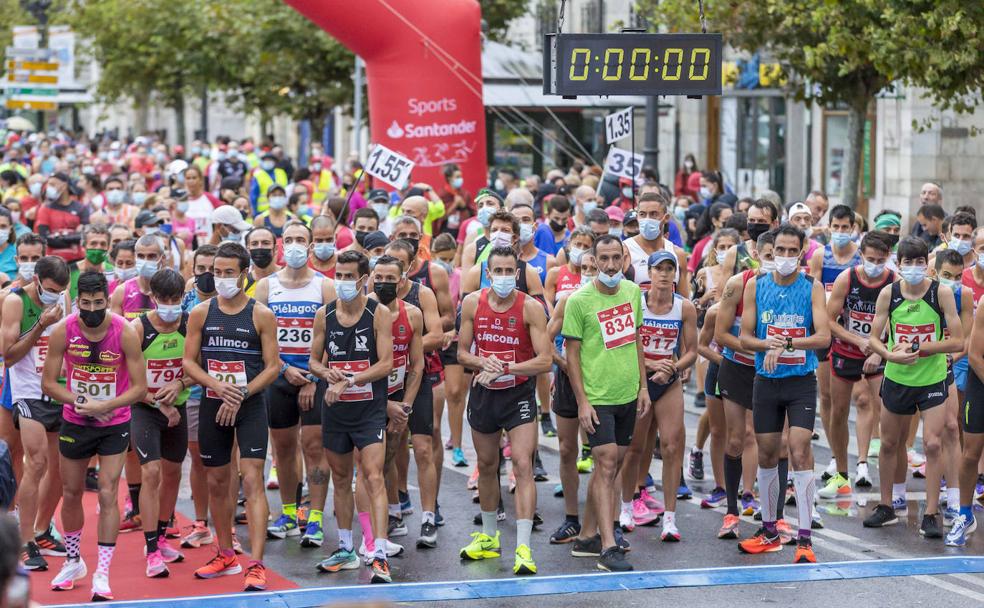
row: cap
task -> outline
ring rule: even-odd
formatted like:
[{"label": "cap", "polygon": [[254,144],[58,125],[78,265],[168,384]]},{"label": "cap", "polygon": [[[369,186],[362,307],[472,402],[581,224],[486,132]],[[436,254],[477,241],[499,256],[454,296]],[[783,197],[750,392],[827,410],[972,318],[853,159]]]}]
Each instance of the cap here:
[{"label": "cap", "polygon": [[223,205],[214,209],[210,217],[210,223],[215,224],[222,224],[232,226],[238,232],[244,232],[250,228],[250,224],[244,221],[239,211],[234,207],[230,205]]},{"label": "cap", "polygon": [[404,199],[414,196],[423,196],[427,193],[425,190],[417,186],[414,186],[409,189],[404,197]]},{"label": "cap", "polygon": [[638,222],[637,213],[635,210],[631,210],[625,213],[624,212],[624,217],[622,221],[623,225],[625,224],[636,223]]},{"label": "cap", "polygon": [[220,189],[225,190],[237,190],[241,187],[242,183],[241,179],[234,177],[225,177],[221,180]]},{"label": "cap", "polygon": [[790,219],[796,215],[803,213],[809,214],[812,220],[812,212],[808,206],[801,202],[797,202],[790,207],[787,215]]},{"label": "cap", "polygon": [[624,223],[626,213],[617,205],[613,205],[606,208],[605,211],[611,221],[620,223]]},{"label": "cap", "polygon": [[275,190],[279,190],[285,194],[286,194],[286,189],[281,184],[274,182],[268,187],[267,192],[267,196]]},{"label": "cap", "polygon": [[56,172],[51,175],[51,177],[55,178],[70,185],[71,181],[69,175],[63,172]]},{"label": "cap", "polygon": [[620,177],[618,181],[618,182],[620,186],[628,185],[632,185],[633,180],[631,178],[625,177]]},{"label": "cap", "polygon": [[276,160],[276,157],[271,151],[267,151],[262,154],[261,159],[262,160],[268,160],[266,159]]},{"label": "cap", "polygon": [[385,247],[389,242],[389,241],[385,234],[381,231],[374,231],[367,234],[363,241],[364,247],[367,250],[371,250],[381,246]]},{"label": "cap", "polygon": [[678,264],[678,260],[676,255],[670,251],[660,250],[650,255],[648,259],[648,266],[651,267],[656,266],[664,261],[671,261],[676,268]]},{"label": "cap", "polygon": [[188,168],[189,164],[185,161],[181,159],[173,160],[167,167],[167,172],[172,175],[176,175],[184,171]]},{"label": "cap", "polygon": [[386,190],[377,188],[369,191],[367,198],[370,202],[378,200],[381,200],[385,202],[389,202],[389,194]]},{"label": "cap", "polygon": [[144,209],[138,213],[134,221],[134,226],[137,228],[141,228],[149,225],[153,225],[164,222],[156,214],[149,210]]}]

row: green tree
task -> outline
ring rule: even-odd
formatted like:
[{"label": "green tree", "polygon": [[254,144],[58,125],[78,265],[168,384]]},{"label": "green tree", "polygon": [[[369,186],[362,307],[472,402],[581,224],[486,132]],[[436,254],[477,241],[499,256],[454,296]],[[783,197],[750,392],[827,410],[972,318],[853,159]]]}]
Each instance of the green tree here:
[{"label": "green tree", "polygon": [[[973,96],[981,90],[984,80],[984,3],[953,0],[801,0],[795,3],[784,0],[733,0],[705,4],[709,31],[721,31],[729,45],[748,52],[762,51],[782,63],[790,90],[798,99],[810,99],[822,104],[844,103],[848,109],[848,142],[843,181],[843,202],[854,207],[857,201],[866,113],[876,94],[894,82],[925,88],[925,93],[938,106],[964,112],[973,110]],[[639,9],[654,23],[663,25],[670,31],[700,31],[696,6],[692,0],[639,0]]]},{"label": "green tree", "polygon": [[486,22],[488,35],[492,40],[503,41],[509,24],[512,20],[528,12],[530,3],[526,0],[480,0],[482,19]]},{"label": "green tree", "polygon": [[229,70],[235,67],[235,61],[226,61],[236,50],[229,45],[236,19],[220,2],[209,0],[87,0],[74,5],[70,22],[82,39],[84,52],[101,67],[96,92],[101,100],[111,103],[130,98],[140,112],[155,96],[166,106],[174,110],[177,124],[176,141],[185,144],[185,99],[188,94],[200,92],[203,88],[231,81]]}]

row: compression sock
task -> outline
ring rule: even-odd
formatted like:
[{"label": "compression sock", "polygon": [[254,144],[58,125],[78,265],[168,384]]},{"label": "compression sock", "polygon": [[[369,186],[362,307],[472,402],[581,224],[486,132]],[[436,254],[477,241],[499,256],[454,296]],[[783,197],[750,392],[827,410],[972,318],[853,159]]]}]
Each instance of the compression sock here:
[{"label": "compression sock", "polygon": [[733,457],[726,454],[724,464],[725,487],[727,498],[727,514],[732,515],[739,515],[738,502],[738,490],[742,474],[742,456]]},{"label": "compression sock", "polygon": [[788,458],[780,458],[778,462],[778,470],[779,490],[776,505],[776,513],[778,519],[783,519],[784,515],[785,497],[788,480],[789,468]]}]

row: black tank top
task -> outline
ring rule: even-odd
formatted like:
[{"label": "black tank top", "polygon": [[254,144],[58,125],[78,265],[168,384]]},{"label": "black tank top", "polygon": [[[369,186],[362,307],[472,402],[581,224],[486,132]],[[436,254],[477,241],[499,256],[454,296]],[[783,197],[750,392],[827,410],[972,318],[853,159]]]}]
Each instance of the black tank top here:
[{"label": "black tank top", "polygon": [[[203,367],[209,375],[222,378],[241,387],[254,379],[264,368],[261,340],[253,321],[254,300],[250,298],[242,310],[232,315],[222,312],[218,304],[218,298],[214,298],[209,302],[208,310],[202,333],[201,350],[201,359]],[[249,401],[263,398],[262,394],[250,396]],[[215,398],[208,389],[205,396]]]},{"label": "black tank top", "polygon": [[[325,346],[329,367],[342,370],[345,374],[354,375],[367,369],[378,361],[374,328],[374,318],[379,302],[373,299],[367,299],[362,315],[354,325],[347,327],[340,323],[337,316],[337,300],[327,305],[325,312]],[[330,432],[386,426],[387,377],[385,376],[371,383],[349,387],[338,402],[322,410],[326,420],[326,430]]]},{"label": "black tank top", "polygon": [[430,261],[424,261],[420,269],[412,275],[408,274],[408,278],[413,281],[424,285],[433,290],[433,286],[430,274]]}]

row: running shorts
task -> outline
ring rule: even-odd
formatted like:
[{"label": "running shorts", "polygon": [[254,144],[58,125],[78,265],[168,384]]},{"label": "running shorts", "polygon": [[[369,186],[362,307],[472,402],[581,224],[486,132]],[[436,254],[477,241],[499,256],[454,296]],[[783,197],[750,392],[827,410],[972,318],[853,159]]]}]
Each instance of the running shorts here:
[{"label": "running shorts", "polygon": [[781,378],[768,378],[756,375],[754,382],[753,426],[756,433],[781,433],[788,417],[789,427],[798,427],[813,431],[816,418],[817,394],[817,381],[814,373],[801,376],[792,376]]},{"label": "running shorts", "polygon": [[749,410],[753,410],[753,388],[755,377],[755,370],[754,366],[739,364],[725,357],[719,367],[717,378],[717,382],[722,399],[727,399],[740,405]]},{"label": "running shorts", "polygon": [[890,412],[897,415],[912,415],[919,411],[924,411],[945,403],[948,390],[946,380],[931,385],[919,387],[910,387],[895,382],[886,377],[882,382],[880,393],[885,408]]},{"label": "running shorts", "polygon": [[570,383],[568,375],[559,367],[555,367],[554,374],[552,392],[552,410],[556,416],[569,419],[576,419],[578,416],[578,407],[575,395]]},{"label": "running shorts", "polygon": [[292,385],[281,373],[272,384],[265,389],[267,402],[269,428],[274,429],[284,429],[294,427],[299,423],[303,426],[321,425],[321,407],[312,394],[312,407],[306,411],[301,410],[298,400],[301,387]]},{"label": "running shorts", "polygon": [[596,415],[599,421],[595,426],[595,433],[588,433],[588,440],[590,448],[612,444],[622,447],[630,446],[636,423],[637,401],[634,400],[628,403],[620,405],[602,405],[594,407]]},{"label": "running shorts", "polygon": [[141,465],[163,459],[175,463],[182,463],[187,452],[188,436],[188,416],[184,406],[176,408],[180,414],[180,422],[175,426],[169,428],[167,417],[158,410],[142,403],[131,407],[131,429],[134,447]]},{"label": "running shorts", "polygon": [[20,429],[20,420],[32,420],[42,425],[47,433],[59,432],[61,426],[63,406],[46,399],[22,399],[14,402],[12,413],[15,428]]},{"label": "running shorts", "polygon": [[709,360],[705,376],[703,391],[705,396],[720,397],[721,395],[718,380],[720,365],[717,363]]},{"label": "running shorts", "polygon": [[874,378],[884,374],[885,364],[884,359],[873,374],[865,374],[863,371],[863,366],[865,359],[852,358],[833,352],[831,355],[831,372],[840,379],[850,383],[854,383],[863,379]]},{"label": "running shorts", "polygon": [[241,405],[233,424],[229,426],[221,426],[216,423],[216,416],[223,401],[216,399],[204,398],[200,404],[198,438],[203,466],[214,467],[224,466],[230,463],[234,442],[238,441],[240,458],[265,459],[268,445],[268,430],[267,409],[264,394],[259,394],[249,398]]},{"label": "running shorts", "polygon": [[497,433],[501,430],[509,431],[523,424],[537,422],[537,412],[535,392],[536,380],[531,378],[516,387],[496,390],[489,389],[479,384],[475,384],[471,388],[468,400],[467,417],[469,424],[474,431],[485,434]]},{"label": "running shorts", "polygon": [[63,420],[61,426],[59,436],[59,451],[63,457],[73,460],[87,460],[96,455],[105,456],[114,456],[126,453],[130,445],[130,425],[129,421],[115,425],[102,427],[77,425]]},{"label": "running shorts", "polygon": [[962,405],[960,414],[964,432],[969,433],[984,433],[984,384],[972,370],[968,373],[965,398]]}]

